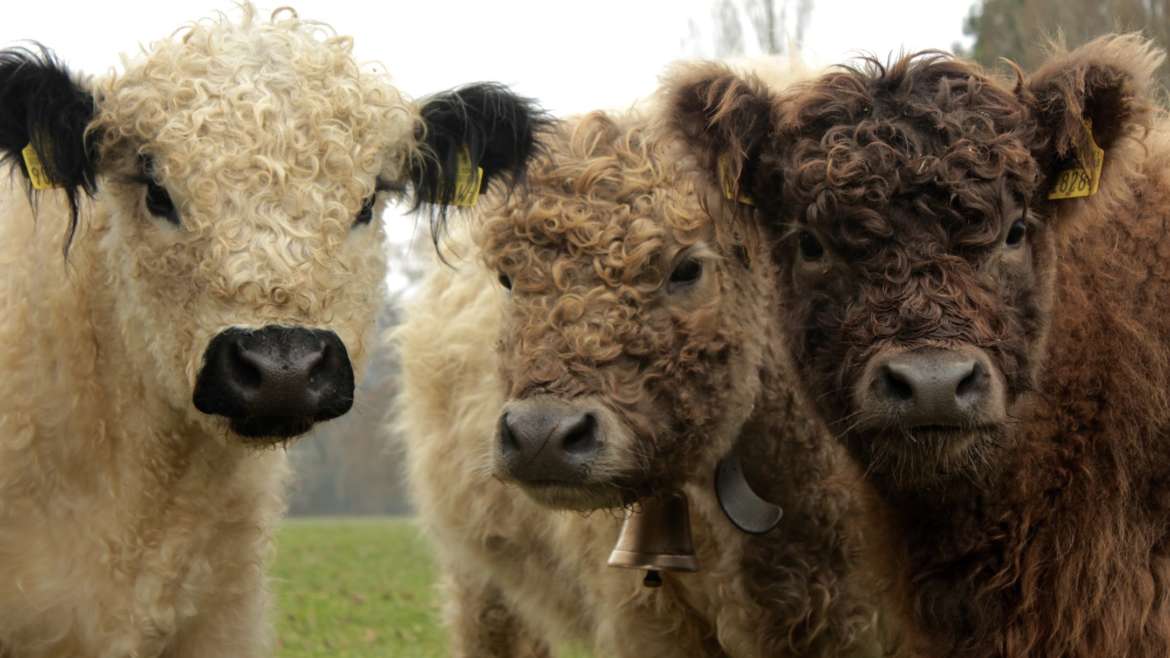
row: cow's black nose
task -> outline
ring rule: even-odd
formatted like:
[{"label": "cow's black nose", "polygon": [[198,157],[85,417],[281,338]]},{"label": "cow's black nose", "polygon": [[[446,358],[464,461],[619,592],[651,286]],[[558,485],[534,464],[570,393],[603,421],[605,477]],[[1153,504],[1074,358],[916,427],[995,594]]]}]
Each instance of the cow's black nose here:
[{"label": "cow's black nose", "polygon": [[243,436],[263,436],[286,437],[305,432],[316,422],[341,416],[352,407],[354,386],[353,373],[345,346],[334,332],[296,327],[268,326],[257,330],[231,329],[223,331],[212,340],[205,353],[203,367],[198,376],[193,401],[196,408],[205,413],[227,417],[232,420],[232,427]]},{"label": "cow's black nose", "polygon": [[590,464],[598,457],[602,446],[597,418],[593,413],[579,409],[572,404],[549,398],[516,401],[507,405],[499,421],[499,446],[504,467],[508,475],[517,480],[537,484],[578,484],[587,477]]}]

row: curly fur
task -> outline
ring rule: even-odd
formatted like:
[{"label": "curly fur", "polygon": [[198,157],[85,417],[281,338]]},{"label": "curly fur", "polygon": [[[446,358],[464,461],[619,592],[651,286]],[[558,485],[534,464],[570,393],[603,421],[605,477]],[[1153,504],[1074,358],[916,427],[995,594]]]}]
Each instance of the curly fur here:
[{"label": "curly fur", "polygon": [[[355,217],[380,180],[403,180],[416,152],[417,110],[380,76],[363,72],[352,58],[350,40],[284,11],[262,21],[246,5],[238,22],[224,17],[192,24],[174,38],[153,44],[122,72],[77,87],[76,97],[93,95],[94,120],[38,137],[59,144],[93,135],[99,150],[95,198],[82,206],[82,219],[67,262],[61,259],[61,238],[73,221],[69,206],[56,191],[41,194],[37,219],[18,186],[10,186],[0,200],[0,433],[0,656],[25,658],[40,656],[263,656],[271,650],[264,572],[275,522],[282,511],[286,460],[281,450],[259,450],[230,432],[226,419],[200,414],[192,404],[193,387],[209,340],[225,328],[279,324],[327,328],[341,337],[360,376],[386,271],[379,224],[354,226]],[[178,227],[146,212],[144,178],[151,177],[169,192],[178,210]],[[26,120],[1,102],[4,125]],[[59,178],[94,189],[86,172]],[[5,67],[22,56],[0,57],[0,78],[13,79]],[[3,148],[22,148],[20,135]]]},{"label": "curly fur", "polygon": [[[1167,554],[1167,484],[1170,473],[1170,324],[1164,311],[1170,301],[1168,164],[1170,147],[1165,121],[1151,103],[1152,73],[1164,56],[1136,36],[1113,36],[1054,56],[1034,74],[1001,81],[967,62],[930,53],[834,71],[788,94],[768,97],[771,133],[749,136],[765,142],[744,185],[759,203],[777,241],[785,338],[804,393],[863,467],[873,488],[874,517],[887,525],[870,546],[890,585],[885,609],[903,616],[905,655],[974,657],[1164,656],[1170,646],[1170,558]],[[1007,384],[1010,421],[1001,428],[973,432],[963,441],[909,441],[858,418],[854,389],[867,359],[884,348],[971,345],[984,349]],[[723,71],[675,84],[672,124],[709,163],[723,152],[719,129],[738,134],[737,124],[720,122],[710,87],[744,87]],[[1100,192],[1084,200],[1048,201],[1047,193],[1059,172],[1083,158],[1085,118],[1106,154]],[[1028,226],[1026,245],[1014,251],[1002,246],[1013,222],[1022,217]],[[809,258],[799,245],[812,238],[824,245],[825,258]]]},{"label": "curly fur", "polygon": [[[403,386],[398,407],[414,496],[454,594],[447,597],[457,656],[518,656],[509,639],[489,638],[467,619],[481,618],[484,601],[504,601],[526,637],[544,637],[543,652],[567,642],[583,643],[607,656],[836,656],[873,649],[868,635],[873,618],[855,571],[856,527],[848,524],[855,495],[843,456],[797,406],[775,352],[775,272],[760,233],[715,195],[701,200],[692,181],[696,167],[670,141],[653,138],[644,115],[596,113],[569,121],[548,134],[545,153],[528,169],[526,184],[507,197],[496,196],[475,221],[472,238],[458,235],[450,251],[463,256],[456,269],[435,268],[394,337],[403,357]],[[521,489],[494,478],[495,432],[504,402],[536,395],[593,401],[617,417],[626,431],[605,434],[613,452],[589,477],[616,497],[600,496],[591,514],[552,511]],[[605,566],[622,524],[616,505],[651,490],[682,488],[690,498],[700,573],[668,575],[661,591],[642,587],[642,574]],[[719,509],[711,482],[716,460],[735,448],[747,456],[752,479],[787,511],[781,528],[758,538],[737,531]],[[704,275],[689,288],[670,292],[667,280],[681,253],[702,262]]]}]

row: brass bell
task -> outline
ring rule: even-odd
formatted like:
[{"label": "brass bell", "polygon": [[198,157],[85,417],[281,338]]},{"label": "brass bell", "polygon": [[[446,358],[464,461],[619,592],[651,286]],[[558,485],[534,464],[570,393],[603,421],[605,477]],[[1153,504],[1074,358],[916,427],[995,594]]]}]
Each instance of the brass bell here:
[{"label": "brass bell", "polygon": [[614,567],[648,570],[644,583],[648,588],[662,585],[660,571],[696,572],[700,568],[695,554],[691,532],[688,500],[682,492],[673,492],[665,495],[644,498],[633,508],[628,508],[618,541],[608,560],[608,565]]}]

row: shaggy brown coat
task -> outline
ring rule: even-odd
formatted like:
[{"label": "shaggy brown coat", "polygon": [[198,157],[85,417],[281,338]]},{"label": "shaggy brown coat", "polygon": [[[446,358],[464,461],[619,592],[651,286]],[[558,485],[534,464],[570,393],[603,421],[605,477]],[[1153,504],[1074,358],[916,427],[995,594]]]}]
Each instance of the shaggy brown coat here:
[{"label": "shaggy brown coat", "polygon": [[[787,343],[805,393],[864,468],[874,489],[875,514],[887,518],[886,546],[875,546],[875,562],[887,569],[890,611],[903,616],[905,655],[973,657],[1166,656],[1170,651],[1170,448],[1170,147],[1166,120],[1153,112],[1148,92],[1162,55],[1136,37],[1111,37],[1054,57],[1038,71],[1015,81],[1002,81],[965,62],[934,53],[834,72],[779,98],[747,80],[716,68],[674,81],[674,126],[708,162],[711,185],[717,184],[717,161],[730,161],[735,181],[757,200],[761,219],[773,227],[783,282],[781,299]],[[960,437],[903,437],[870,427],[857,417],[855,384],[867,359],[880,348],[973,345],[986,351],[1005,382],[1010,421],[1002,427],[973,430]],[[1084,199],[1048,200],[1058,173],[1085,159],[1084,119],[1105,154],[1099,192]]]},{"label": "shaggy brown coat", "polygon": [[[775,271],[759,231],[741,220],[718,195],[701,202],[692,183],[694,167],[669,141],[650,139],[643,118],[595,113],[561,127],[547,137],[547,154],[529,169],[525,190],[494,200],[475,227],[475,246],[462,239],[450,250],[464,257],[456,270],[438,268],[432,273],[396,336],[405,367],[400,412],[415,499],[444,569],[456,657],[543,655],[562,642],[586,643],[601,655],[634,658],[693,656],[836,656],[873,649],[864,636],[874,614],[856,589],[852,532],[846,523],[854,498],[843,455],[798,409],[776,352]],[[594,400],[621,420],[605,436],[610,456],[589,474],[596,490],[529,491],[495,478],[496,429],[504,402],[532,395]],[[642,573],[605,566],[622,524],[619,512],[605,512],[648,492],[676,488],[689,494],[700,573],[667,575],[663,589],[643,588]],[[786,510],[780,528],[752,538],[734,528],[720,510],[711,485],[716,460],[737,447],[752,467],[748,477]],[[681,285],[671,273],[688,258],[698,265]],[[558,513],[548,507],[596,507],[591,515]]]}]

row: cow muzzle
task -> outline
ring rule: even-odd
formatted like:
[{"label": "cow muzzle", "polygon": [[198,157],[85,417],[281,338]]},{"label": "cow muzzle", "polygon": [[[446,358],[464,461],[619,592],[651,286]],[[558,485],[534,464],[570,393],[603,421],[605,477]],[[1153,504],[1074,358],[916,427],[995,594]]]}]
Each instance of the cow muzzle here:
[{"label": "cow muzzle", "polygon": [[633,443],[632,434],[602,403],[588,399],[565,400],[552,396],[541,395],[512,401],[506,404],[498,420],[494,462],[495,473],[503,480],[518,484],[534,500],[550,508],[583,510],[616,507],[632,500],[629,446]]},{"label": "cow muzzle", "polygon": [[597,458],[602,446],[597,416],[593,412],[580,409],[574,405],[546,397],[517,401],[507,405],[499,420],[499,447],[504,469],[511,478],[524,483],[574,485],[583,483],[588,473],[591,463]]},{"label": "cow muzzle", "polygon": [[213,338],[204,354],[204,364],[197,378],[193,401],[198,411],[227,418],[233,431],[244,437],[284,439],[305,433],[316,423],[341,416],[353,406],[354,376],[346,348],[334,332],[297,327],[267,326],[256,330],[227,329]]},{"label": "cow muzzle", "polygon": [[1002,378],[984,351],[973,347],[955,349],[929,349],[887,352],[876,355],[867,366],[857,391],[857,403],[866,427],[895,428],[909,432],[962,432],[999,425],[1005,421],[1006,398]]}]

